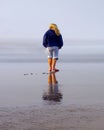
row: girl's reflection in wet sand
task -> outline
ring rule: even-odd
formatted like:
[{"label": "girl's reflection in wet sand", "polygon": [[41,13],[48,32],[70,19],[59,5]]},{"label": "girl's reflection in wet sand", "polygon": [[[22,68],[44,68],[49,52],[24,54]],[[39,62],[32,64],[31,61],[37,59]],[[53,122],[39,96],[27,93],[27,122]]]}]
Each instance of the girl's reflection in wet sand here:
[{"label": "girl's reflection in wet sand", "polygon": [[58,80],[57,82],[55,73],[51,73],[49,74],[48,75],[48,88],[47,93],[46,91],[43,95],[43,100],[53,101],[58,102],[60,102],[62,98],[62,94],[59,90]]}]

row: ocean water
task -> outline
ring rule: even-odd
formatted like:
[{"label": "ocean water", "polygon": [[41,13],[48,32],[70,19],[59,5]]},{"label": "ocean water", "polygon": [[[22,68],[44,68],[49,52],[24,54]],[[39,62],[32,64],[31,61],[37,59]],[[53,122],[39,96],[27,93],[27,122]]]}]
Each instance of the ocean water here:
[{"label": "ocean water", "polygon": [[[104,62],[104,41],[100,41],[101,40],[97,41],[70,41],[64,42],[64,44],[63,48],[59,51],[59,58],[60,58],[59,62]],[[44,47],[43,47],[41,42],[37,41],[38,42],[8,42],[0,43],[0,62],[45,62],[47,57],[47,53]]]},{"label": "ocean water", "polygon": [[69,41],[71,42],[66,42],[65,47],[64,47],[62,52],[61,52],[63,56],[62,58],[64,62],[104,62],[104,41],[73,41],[75,42],[71,41],[73,42]]},{"label": "ocean water", "polygon": [[34,62],[41,61],[45,58],[43,57],[44,51],[42,54],[42,47],[40,43],[36,42],[33,43],[33,42],[28,43],[30,42],[5,42],[7,43],[3,42],[5,43],[0,43],[0,62]]}]

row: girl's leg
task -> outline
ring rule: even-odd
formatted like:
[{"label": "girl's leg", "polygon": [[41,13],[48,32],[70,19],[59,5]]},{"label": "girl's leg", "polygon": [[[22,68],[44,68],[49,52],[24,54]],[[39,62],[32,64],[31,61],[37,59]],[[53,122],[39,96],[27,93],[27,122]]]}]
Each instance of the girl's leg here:
[{"label": "girl's leg", "polygon": [[56,67],[57,59],[52,59],[52,71],[59,71],[59,69],[56,69]]},{"label": "girl's leg", "polygon": [[48,67],[49,65],[48,69],[49,73],[52,69],[52,59],[53,55],[52,52],[52,48],[50,47],[47,48],[48,58]]},{"label": "girl's leg", "polygon": [[48,58],[48,61],[49,69],[47,70],[51,71],[52,69],[52,58]]},{"label": "girl's leg", "polygon": [[54,71],[58,71],[60,70],[56,69],[56,62],[57,64],[59,50],[58,47],[54,47],[53,52],[52,67],[52,70]]}]

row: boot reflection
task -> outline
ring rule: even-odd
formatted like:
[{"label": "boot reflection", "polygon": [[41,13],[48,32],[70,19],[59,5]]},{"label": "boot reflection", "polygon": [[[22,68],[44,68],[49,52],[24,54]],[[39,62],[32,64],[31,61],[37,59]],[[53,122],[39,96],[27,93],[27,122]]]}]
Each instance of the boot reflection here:
[{"label": "boot reflection", "polygon": [[50,73],[48,76],[48,88],[47,92],[45,92],[43,96],[43,100],[47,100],[52,101],[60,102],[62,98],[62,96],[61,91],[60,93],[58,86],[59,88],[58,84],[58,80],[57,82],[55,73]]}]

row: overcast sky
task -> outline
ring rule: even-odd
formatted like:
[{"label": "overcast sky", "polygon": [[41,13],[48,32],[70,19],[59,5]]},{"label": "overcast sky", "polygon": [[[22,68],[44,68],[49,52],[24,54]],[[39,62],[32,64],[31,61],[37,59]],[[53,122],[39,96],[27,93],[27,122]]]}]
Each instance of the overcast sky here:
[{"label": "overcast sky", "polygon": [[40,39],[42,38],[45,31],[47,30],[50,23],[56,23],[58,26],[65,40],[66,39],[104,39],[104,0],[0,0],[0,39],[21,39],[21,38],[25,39],[29,38],[34,39]]}]

